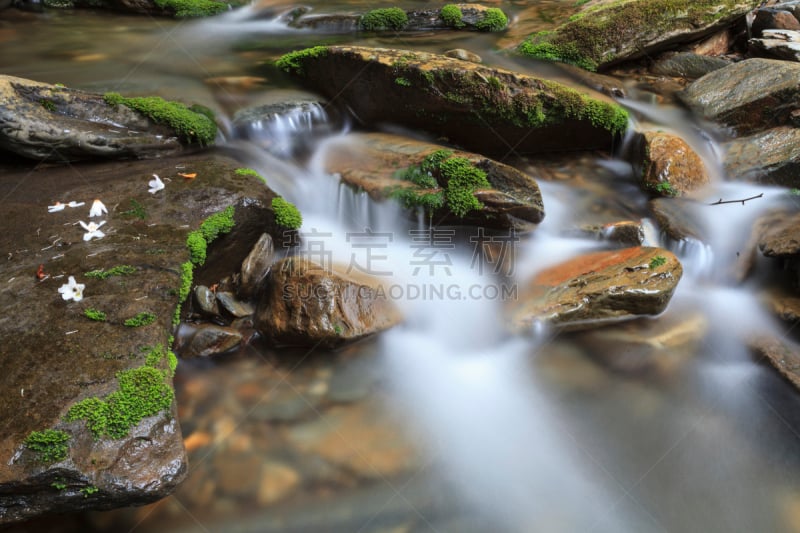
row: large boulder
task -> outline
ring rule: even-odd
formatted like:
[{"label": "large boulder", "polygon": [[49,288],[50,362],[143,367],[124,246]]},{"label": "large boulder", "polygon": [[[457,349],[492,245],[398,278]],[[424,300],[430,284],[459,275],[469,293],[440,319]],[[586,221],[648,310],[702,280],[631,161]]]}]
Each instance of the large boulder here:
[{"label": "large boulder", "polygon": [[[538,185],[534,179],[516,169],[477,154],[447,149],[442,146],[391,134],[372,133],[347,135],[328,144],[322,156],[322,163],[328,172],[338,174],[343,182],[356,189],[364,191],[378,201],[402,195],[403,201],[412,216],[416,217],[417,205],[415,201],[425,195],[441,195],[443,206],[426,210],[436,224],[466,224],[505,229],[512,228],[520,230],[529,229],[543,219],[544,209]],[[448,177],[434,169],[429,175],[437,184],[433,188],[416,184],[403,177],[421,166],[426,158],[444,149],[450,158],[464,158],[475,168],[486,174],[486,178],[491,187],[473,192],[483,206],[459,217],[447,206]]]},{"label": "large boulder", "polygon": [[694,82],[677,96],[694,111],[707,120],[718,122],[735,129],[741,136],[774,127],[788,124],[793,121],[792,112],[800,107],[800,64],[778,60],[755,58],[735,63],[706,75]]},{"label": "large boulder", "polygon": [[[270,202],[274,194],[255,177],[235,173],[236,163],[228,158],[192,156],[179,159],[72,166],[37,167],[4,172],[0,181],[6,231],[0,236],[3,315],[0,322],[2,376],[0,380],[0,418],[4,423],[0,444],[0,523],[8,523],[47,513],[140,505],[169,495],[186,475],[187,467],[180,427],[175,417],[172,383],[175,359],[168,349],[180,295],[188,294],[193,278],[186,235],[211,215],[233,206],[233,230],[207,246],[206,267],[234,272],[263,231],[274,231]],[[101,198],[108,212],[92,219],[88,217],[93,198]],[[160,175],[166,188],[150,194],[147,187],[153,173]],[[105,221],[90,240],[80,224]],[[177,175],[176,164],[197,176],[189,180]],[[83,285],[82,299],[65,300],[61,294],[79,295]],[[68,201],[86,202],[74,208],[67,205]]]},{"label": "large boulder", "polygon": [[781,126],[748,136],[734,139],[724,144],[725,150],[724,165],[728,175],[735,179],[770,184],[775,184],[795,188],[800,187],[800,129],[790,126]]},{"label": "large boulder", "polygon": [[656,194],[669,197],[686,195],[709,184],[709,176],[702,158],[679,136],[661,131],[646,131],[641,135],[640,150],[641,155],[642,183],[644,188]]},{"label": "large boulder", "polygon": [[380,332],[399,323],[401,316],[388,295],[389,289],[382,286],[379,280],[356,271],[350,271],[346,265],[320,265],[300,256],[287,258],[274,264],[264,283],[255,316],[255,326],[265,338],[276,344],[289,345],[334,347]]},{"label": "large boulder", "polygon": [[649,315],[656,315],[664,311],[682,275],[682,266],[675,255],[663,249],[648,247],[635,247],[587,254],[556,265],[540,272],[520,291],[519,298],[510,305],[509,316],[511,328],[517,332],[531,331],[536,323],[549,324],[572,330],[589,329],[606,322],[623,320]]},{"label": "large boulder", "polygon": [[367,124],[391,122],[446,136],[452,141],[482,154],[524,153],[595,149],[611,149],[615,139],[627,129],[628,113],[618,105],[594,98],[559,83],[430,53],[354,46],[320,46],[287,54],[276,61],[279,68],[302,79],[309,87],[349,108],[358,120]]},{"label": "large boulder", "polygon": [[144,99],[127,99],[115,94],[101,95],[9,76],[0,76],[0,150],[7,150],[29,158],[41,160],[61,160],[70,161],[103,158],[151,158],[181,153],[185,147],[213,144],[217,126],[209,116],[175,102],[167,102],[155,97]]},{"label": "large boulder", "polygon": [[680,43],[689,43],[733,23],[759,4],[760,0],[591,0],[582,5],[581,9],[553,31],[536,32],[517,47],[521,54],[538,59],[569,63],[590,70],[595,70],[625,60],[641,57]]}]

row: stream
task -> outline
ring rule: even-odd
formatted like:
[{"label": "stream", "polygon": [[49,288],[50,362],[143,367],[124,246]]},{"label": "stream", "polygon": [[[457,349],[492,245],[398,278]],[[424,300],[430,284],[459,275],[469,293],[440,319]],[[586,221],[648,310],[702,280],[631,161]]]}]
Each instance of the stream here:
[{"label": "stream", "polygon": [[[301,210],[305,251],[346,263],[356,261],[389,277],[406,321],[399,327],[336,352],[271,349],[256,343],[234,354],[203,360],[181,360],[175,380],[179,417],[189,453],[189,477],[174,495],[149,506],[44,519],[12,529],[65,531],[393,532],[661,532],[800,531],[800,398],[771,367],[757,363],[742,340],[748,334],[788,335],[790,329],[763,311],[752,281],[736,286],[728,275],[756,217],[785,200],[785,189],[724,181],[718,143],[725,133],[632,87],[622,101],[637,121],[678,133],[701,155],[712,172],[712,184],[704,193],[705,202],[764,194],[758,201],[691,208],[705,230],[701,238],[676,243],[665,238],[655,221],[647,220],[646,245],[670,248],[683,263],[684,275],[666,312],[656,320],[640,319],[629,325],[571,334],[539,328],[526,338],[511,337],[503,330],[502,306],[531,275],[565,259],[606,247],[602,241],[567,232],[579,214],[601,221],[648,217],[646,201],[625,158],[582,154],[534,160],[511,156],[506,162],[538,178],[547,216],[532,234],[506,243],[510,266],[502,273],[476,259],[470,231],[442,233],[437,264],[421,261],[419,238],[430,232],[426,219],[407,220],[394,204],[378,204],[323,171],[325,153],[353,140],[345,135],[361,127],[316,105],[274,121],[233,128],[235,112],[298,91],[288,80],[258,66],[292,49],[321,44],[355,44],[440,52],[461,47],[481,55],[484,63],[548,77],[563,77],[555,67],[514,60],[498,51],[504,36],[450,32],[365,36],[290,29],[279,18],[294,4],[266,1],[205,21],[174,21],[90,11],[0,12],[0,73],[93,91],[150,94],[206,105],[216,111],[221,127],[218,147],[264,175],[270,187]],[[371,6],[362,0],[309,1],[315,13],[362,12]],[[547,28],[550,14],[575,0],[536,2],[541,18],[526,22],[526,28]],[[505,0],[497,5],[513,16],[532,4]],[[418,9],[440,5],[408,0],[399,6]],[[429,140],[419,132],[389,130]]]}]

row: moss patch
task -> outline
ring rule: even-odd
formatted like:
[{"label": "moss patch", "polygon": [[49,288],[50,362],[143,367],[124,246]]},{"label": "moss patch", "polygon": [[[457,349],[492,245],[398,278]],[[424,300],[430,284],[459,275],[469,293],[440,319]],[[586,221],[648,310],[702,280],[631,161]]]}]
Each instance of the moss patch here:
[{"label": "moss patch", "polygon": [[359,26],[364,30],[368,31],[391,30],[402,30],[408,23],[408,17],[405,11],[397,7],[376,9],[364,14],[359,21]]},{"label": "moss patch", "polygon": [[290,52],[280,57],[275,63],[276,67],[288,73],[300,75],[304,73],[302,63],[304,59],[323,57],[327,55],[328,51],[327,47],[323,46],[316,46],[311,48]]},{"label": "moss patch", "polygon": [[498,8],[488,8],[484,13],[484,17],[475,23],[475,26],[479,31],[492,32],[500,31],[506,28],[508,23],[508,18],[502,10]]},{"label": "moss patch", "polygon": [[123,323],[126,327],[143,327],[152,324],[156,319],[156,315],[150,312],[139,312],[135,316],[125,320]]},{"label": "moss patch", "polygon": [[180,18],[203,17],[212,16],[229,10],[228,4],[209,0],[155,0],[155,4],[161,8],[173,12],[175,17]]},{"label": "moss patch", "polygon": [[183,103],[167,101],[159,97],[137,97],[127,98],[113,92],[104,94],[104,99],[108,105],[123,105],[144,115],[157,123],[168,125],[186,142],[207,145],[213,144],[217,131],[216,123],[204,113],[188,108]]},{"label": "moss patch", "polygon": [[458,29],[462,28],[466,25],[463,21],[463,14],[460,8],[453,4],[447,4],[440,11],[440,18],[444,21],[446,25]]},{"label": "moss patch", "polygon": [[36,453],[38,459],[44,463],[51,463],[61,461],[67,458],[69,448],[68,443],[71,437],[65,432],[57,430],[48,429],[41,431],[32,431],[24,441],[25,446],[30,450]]},{"label": "moss patch", "polygon": [[280,197],[277,197],[272,199],[272,207],[275,214],[275,220],[277,224],[283,227],[294,230],[299,229],[302,225],[302,216],[298,209],[291,203]]},{"label": "moss patch", "polygon": [[[588,70],[595,70],[601,65],[614,61],[619,56],[620,51],[643,47],[647,41],[668,33],[672,28],[684,26],[688,29],[705,27],[721,19],[739,15],[745,12],[733,9],[741,6],[742,0],[619,0],[613,3],[587,8],[571,17],[569,21],[553,31],[534,33],[517,48],[521,54],[539,59],[569,63]],[[749,1],[752,8],[759,4],[758,0]]]},{"label": "moss patch", "polygon": [[124,276],[136,273],[136,268],[130,265],[118,265],[107,270],[103,269],[92,270],[84,273],[85,277],[103,280],[113,276]]},{"label": "moss patch", "polygon": [[104,322],[107,318],[106,314],[102,311],[98,310],[94,308],[88,308],[84,310],[84,314],[89,320]]},{"label": "moss patch", "polygon": [[174,397],[174,392],[167,382],[167,372],[146,365],[141,367],[118,372],[116,376],[120,388],[103,399],[93,397],[87,398],[77,403],[70,408],[65,417],[66,422],[86,420],[88,428],[96,438],[107,436],[117,439],[127,436],[131,428],[145,418],[156,414],[170,407]]}]

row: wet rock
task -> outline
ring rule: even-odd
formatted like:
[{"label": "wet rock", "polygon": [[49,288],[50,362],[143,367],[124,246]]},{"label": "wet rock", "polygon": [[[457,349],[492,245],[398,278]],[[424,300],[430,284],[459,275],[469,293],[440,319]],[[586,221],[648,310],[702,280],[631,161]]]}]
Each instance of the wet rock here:
[{"label": "wet rock", "polygon": [[754,58],[735,63],[727,67],[712,72],[693,83],[677,96],[693,110],[706,119],[722,123],[735,129],[739,134],[743,135],[790,123],[792,110],[800,108],[800,64],[768,59]]},{"label": "wet rock", "polygon": [[206,357],[221,354],[232,350],[238,347],[242,340],[242,334],[237,330],[232,328],[220,326],[212,324],[200,324],[193,327],[195,331],[185,336],[178,348],[182,357],[186,358],[201,357]]},{"label": "wet rock", "polygon": [[391,419],[373,403],[362,403],[346,406],[335,406],[325,412],[323,416],[316,420],[287,428],[287,438],[295,447],[306,453],[315,453],[327,461],[367,479],[383,479],[403,473],[418,465],[418,458],[408,442],[398,431],[398,425],[391,423]]},{"label": "wet rock", "polygon": [[643,187],[647,190],[660,195],[669,197],[685,195],[703,187],[709,183],[709,175],[701,158],[685,141],[676,135],[664,132],[646,131],[641,136],[640,146]]},{"label": "wet rock", "polygon": [[627,375],[653,374],[663,377],[669,377],[680,371],[684,363],[698,352],[699,347],[709,328],[708,320],[703,314],[695,311],[681,313],[670,313],[656,320],[648,319],[641,319],[623,324],[611,326],[580,334],[578,339],[587,349],[591,356],[613,370]]},{"label": "wet rock", "polygon": [[669,238],[675,241],[681,241],[694,240],[702,242],[708,242],[706,224],[696,215],[695,210],[698,204],[690,200],[663,198],[659,198],[650,202],[649,207],[664,234]]},{"label": "wet rock", "polygon": [[652,71],[656,74],[676,77],[680,77],[692,80],[699,78],[710,72],[723,68],[731,64],[731,61],[725,59],[692,53],[683,52],[685,53],[673,53],[662,55],[652,67]]},{"label": "wet rock", "polygon": [[710,56],[720,56],[726,54],[732,46],[733,39],[728,29],[718,32],[707,38],[689,46],[688,50],[696,54]]},{"label": "wet rock", "polygon": [[758,247],[765,256],[779,258],[791,258],[800,254],[800,213],[792,214],[773,214],[770,218],[770,223],[764,225],[764,230],[759,238]]},{"label": "wet rock", "polygon": [[452,49],[443,53],[447,57],[475,63],[482,63],[482,59],[479,55],[464,49]]},{"label": "wet rock", "polygon": [[763,300],[774,316],[785,322],[794,323],[800,320],[800,296],[793,294],[787,294],[784,289],[773,288],[761,294]]},{"label": "wet rock", "polygon": [[291,423],[312,417],[318,413],[318,408],[321,402],[321,395],[313,393],[304,388],[293,385],[279,384],[263,392],[267,392],[266,400],[257,404],[252,410],[252,417],[256,420],[272,423],[276,422]]},{"label": "wet rock", "polygon": [[724,166],[727,172],[731,177],[739,180],[793,187],[800,187],[800,129],[793,127],[785,126],[772,129],[746,137],[741,137],[724,144],[725,152]]},{"label": "wet rock", "polygon": [[[234,204],[234,230],[209,246],[206,266],[217,263],[216,252],[225,249],[228,272],[234,271],[269,222],[267,205],[274,195],[256,180],[235,176],[236,162],[221,156],[183,156],[178,160],[155,160],[81,166],[53,166],[4,172],[0,185],[6,231],[0,234],[0,249],[10,251],[0,266],[0,296],[6,313],[0,318],[0,338],[15,340],[0,350],[2,368],[0,414],[5,426],[0,442],[0,521],[5,523],[50,513],[140,505],[168,496],[186,475],[186,460],[173,405],[143,418],[121,439],[102,434],[96,439],[83,419],[64,423],[63,416],[77,402],[90,397],[104,398],[120,389],[119,373],[131,371],[152,377],[154,371],[168,371],[168,342],[178,298],[174,292],[182,285],[181,264],[189,259],[185,236],[209,215]],[[23,443],[32,431],[63,430],[68,437],[65,460],[44,463]],[[91,199],[100,197],[108,208],[103,238],[83,241],[83,230],[70,222],[87,217]],[[147,193],[147,182],[154,172],[165,178],[174,175],[176,163],[199,175],[195,180],[174,179],[155,195]],[[85,286],[81,302],[63,300],[58,290],[70,275]],[[83,207],[47,213],[54,200],[88,202]],[[152,313],[154,321],[135,328],[122,323],[139,313]],[[106,271],[122,266],[132,267],[105,279],[85,275],[88,271]],[[89,308],[105,313],[106,321],[90,320],[84,313]],[[256,236],[250,238],[248,210],[259,220]],[[245,240],[243,252],[237,254],[226,244],[226,240]],[[171,392],[171,372],[164,381]],[[36,279],[40,264],[45,278]],[[25,178],[26,187],[15,186]],[[67,486],[57,491],[52,484]]]},{"label": "wet rock", "polygon": [[[122,105],[110,105],[100,95],[8,76],[0,76],[0,148],[33,159],[71,161],[102,158],[127,159],[154,158],[183,152],[185,145],[198,145],[196,139],[165,124],[158,124],[139,112]],[[205,116],[187,109],[186,113],[216,131],[216,126]],[[213,139],[204,143],[213,144]]]},{"label": "wet rock", "polygon": [[194,302],[202,313],[211,316],[215,316],[219,314],[219,311],[216,300],[216,295],[207,287],[203,285],[198,285],[194,291]]},{"label": "wet rock", "polygon": [[572,78],[576,80],[583,86],[585,86],[613,98],[625,98],[627,95],[627,90],[622,80],[617,77],[589,71],[583,69],[569,64],[560,64],[559,68]]},{"label": "wet rock", "polygon": [[255,293],[256,289],[267,275],[273,261],[274,247],[273,240],[269,234],[264,233],[256,243],[251,251],[242,263],[241,267],[238,294],[242,299],[250,299]]},{"label": "wet rock", "polygon": [[762,38],[751,39],[748,44],[754,55],[764,56],[791,61],[800,61],[800,31],[792,30],[764,30]]},{"label": "wet rock", "polygon": [[759,338],[750,339],[748,343],[757,361],[766,362],[773,366],[777,371],[795,387],[800,389],[800,345],[785,339],[778,339],[767,337],[757,337]]},{"label": "wet rock", "polygon": [[291,27],[299,29],[309,29],[327,33],[351,33],[359,30],[359,22],[362,15],[340,14],[316,14],[309,13],[296,18],[287,24]]},{"label": "wet rock", "polygon": [[299,486],[301,479],[297,471],[285,464],[273,462],[265,462],[261,468],[261,478],[257,492],[257,501],[259,505],[264,506],[273,504],[288,496]]},{"label": "wet rock", "polygon": [[679,2],[680,6],[667,2],[660,2],[656,7],[651,0],[626,0],[615,2],[592,0],[582,5],[580,11],[554,30],[535,33],[518,46],[518,51],[524,55],[540,59],[570,63],[589,70],[595,70],[618,62],[652,54],[681,42],[690,42],[734,23],[759,4],[759,0],[741,0],[723,3],[712,1]]},{"label": "wet rock", "polygon": [[800,30],[800,23],[791,12],[778,8],[762,8],[755,10],[755,15],[751,27],[751,34],[756,37],[761,37],[764,31],[772,29],[785,30]]},{"label": "wet rock", "polygon": [[236,0],[231,0],[227,2],[212,0],[208,2],[162,2],[154,0],[52,0],[59,7],[74,7],[94,9],[107,9],[113,11],[135,14],[181,18],[207,17],[226,12],[233,7],[238,7],[244,4]]},{"label": "wet rock", "polygon": [[378,279],[355,272],[347,272],[348,268],[342,265],[332,265],[326,268],[301,257],[289,257],[275,264],[266,279],[257,305],[255,326],[265,338],[277,344],[333,347],[377,333],[396,325],[401,319],[399,312],[390,300],[385,288]]},{"label": "wet rock", "polygon": [[277,63],[280,68],[300,78],[310,87],[348,107],[359,121],[366,124],[391,122],[449,137],[452,141],[484,154],[507,153],[510,145],[519,153],[542,152],[559,150],[611,149],[615,138],[627,129],[627,112],[615,104],[601,101],[555,82],[428,53],[352,46],[315,47],[285,55]]},{"label": "wet rock", "polygon": [[544,270],[535,276],[520,292],[519,300],[510,305],[509,316],[512,329],[517,332],[526,332],[531,330],[536,322],[554,325],[573,330],[594,328],[601,323],[635,318],[644,315],[656,315],[664,311],[682,274],[682,266],[673,254],[663,249],[644,247],[636,247],[612,251],[598,252],[580,256]]},{"label": "wet rock", "polygon": [[645,241],[645,230],[641,221],[622,221],[603,225],[587,226],[580,229],[583,234],[590,235],[603,240],[620,244],[624,246],[641,246]]},{"label": "wet rock", "polygon": [[253,315],[254,313],[254,308],[249,304],[238,300],[233,293],[224,291],[218,291],[216,295],[217,301],[222,308],[236,318],[241,318]]},{"label": "wet rock", "polygon": [[[443,205],[435,209],[425,208],[426,213],[432,214],[438,224],[452,224],[475,225],[501,229],[513,228],[520,230],[530,229],[544,218],[544,208],[537,183],[533,178],[511,167],[474,153],[450,150],[445,147],[395,135],[375,133],[371,134],[352,134],[328,144],[323,156],[323,164],[327,171],[341,176],[341,180],[352,187],[366,192],[375,200],[385,200],[397,194],[397,189],[402,188],[415,192],[413,198],[436,193],[441,196]],[[438,186],[433,188],[413,185],[411,181],[401,178],[397,173],[414,166],[419,166],[425,158],[438,150],[448,150],[452,157],[464,157],[476,168],[486,173],[486,179],[493,188],[479,190],[474,194],[484,206],[479,209],[474,209],[461,216],[454,214],[448,206],[448,178],[434,170],[431,174]],[[410,204],[410,200],[402,199],[410,217],[416,219],[419,206]]]}]

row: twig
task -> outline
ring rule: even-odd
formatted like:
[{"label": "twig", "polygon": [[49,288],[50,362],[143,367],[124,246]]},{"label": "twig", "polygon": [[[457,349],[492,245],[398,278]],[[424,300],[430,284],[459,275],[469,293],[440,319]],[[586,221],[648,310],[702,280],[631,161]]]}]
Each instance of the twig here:
[{"label": "twig", "polygon": [[763,197],[763,193],[744,199],[723,201],[721,198],[717,201],[713,203],[707,205],[717,205],[737,203],[745,204],[745,202]]}]

